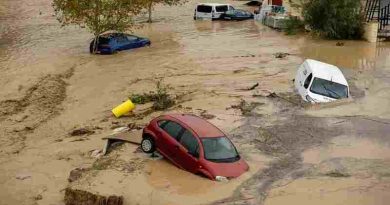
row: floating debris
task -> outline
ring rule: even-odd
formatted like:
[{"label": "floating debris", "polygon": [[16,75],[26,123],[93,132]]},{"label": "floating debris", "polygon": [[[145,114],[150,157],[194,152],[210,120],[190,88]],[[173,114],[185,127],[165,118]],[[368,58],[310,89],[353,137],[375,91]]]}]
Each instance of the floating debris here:
[{"label": "floating debris", "polygon": [[291,55],[289,53],[279,52],[278,52],[274,54],[275,58],[283,59],[284,58],[288,56],[289,55]]},{"label": "floating debris", "polygon": [[95,133],[96,132],[88,128],[78,128],[80,129],[76,129],[69,133],[72,136],[79,136],[86,135],[90,135]]}]

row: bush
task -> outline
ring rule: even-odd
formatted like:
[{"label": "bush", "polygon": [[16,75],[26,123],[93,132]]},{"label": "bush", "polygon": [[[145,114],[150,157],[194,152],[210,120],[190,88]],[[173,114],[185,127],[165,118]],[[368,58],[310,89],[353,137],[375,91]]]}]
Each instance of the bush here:
[{"label": "bush", "polygon": [[287,35],[294,35],[298,33],[299,32],[304,31],[304,26],[305,28],[304,22],[297,17],[293,17],[293,16],[287,20],[285,24],[286,24],[284,30]]},{"label": "bush", "polygon": [[164,110],[174,105],[175,103],[175,102],[172,97],[168,94],[168,91],[169,87],[167,86],[162,84],[161,81],[158,81],[156,85],[156,91],[153,96],[153,102],[154,100],[153,109],[156,110]]},{"label": "bush", "polygon": [[156,84],[156,90],[154,91],[150,91],[149,93],[137,94],[132,94],[129,98],[133,103],[138,104],[144,104],[149,102],[153,102],[153,109],[156,110],[164,110],[174,105],[175,101],[173,97],[168,93],[169,86],[165,85],[160,81],[159,80]]},{"label": "bush", "polygon": [[309,0],[304,4],[303,11],[303,15],[306,24],[308,24],[313,31],[318,33],[322,36],[332,39],[360,39],[363,34],[363,17],[361,13],[361,6],[360,1],[356,0]]}]

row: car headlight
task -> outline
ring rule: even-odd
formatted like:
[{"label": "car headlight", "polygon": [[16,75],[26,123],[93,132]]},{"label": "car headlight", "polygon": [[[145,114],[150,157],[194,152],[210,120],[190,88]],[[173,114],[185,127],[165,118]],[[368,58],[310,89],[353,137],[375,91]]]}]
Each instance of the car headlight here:
[{"label": "car headlight", "polygon": [[215,179],[216,181],[220,181],[221,182],[226,181],[224,182],[228,181],[228,178],[223,176],[216,176]]}]

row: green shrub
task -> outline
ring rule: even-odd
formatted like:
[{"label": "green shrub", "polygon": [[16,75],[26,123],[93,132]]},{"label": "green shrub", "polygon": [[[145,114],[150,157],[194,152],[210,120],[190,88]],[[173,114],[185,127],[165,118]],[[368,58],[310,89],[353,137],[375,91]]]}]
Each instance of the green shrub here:
[{"label": "green shrub", "polygon": [[164,110],[174,105],[175,103],[174,99],[168,94],[168,91],[169,87],[161,83],[161,81],[158,81],[156,85],[156,92],[154,93],[152,101],[153,100],[154,101],[153,108],[155,110]]},{"label": "green shrub", "polygon": [[320,34],[320,35],[330,39],[360,39],[363,34],[363,17],[361,11],[361,5],[359,0],[309,0],[304,4],[303,11],[303,15],[306,24],[308,24],[313,31]]},{"label": "green shrub", "polygon": [[138,104],[144,104],[152,101],[149,94],[147,93],[143,93],[145,94],[132,94],[130,97],[130,99],[133,103]]},{"label": "green shrub", "polygon": [[284,30],[287,35],[294,35],[298,33],[299,32],[304,31],[304,22],[297,17],[290,17],[285,23],[286,28],[285,26]]},{"label": "green shrub", "polygon": [[129,97],[132,102],[136,104],[144,104],[149,102],[153,102],[153,109],[156,110],[164,110],[168,108],[174,106],[175,102],[174,98],[170,95],[169,96],[168,90],[170,89],[169,86],[165,85],[160,81],[159,80],[156,84],[156,90],[154,91],[150,91],[149,93],[137,94],[133,94]]}]

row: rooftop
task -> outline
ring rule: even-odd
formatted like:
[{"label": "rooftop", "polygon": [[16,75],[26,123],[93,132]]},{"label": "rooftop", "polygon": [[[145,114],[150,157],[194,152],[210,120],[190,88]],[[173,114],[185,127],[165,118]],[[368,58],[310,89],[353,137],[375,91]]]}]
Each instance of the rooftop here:
[{"label": "rooftop", "polygon": [[230,5],[230,4],[215,3],[199,3],[196,5],[204,5],[215,6]]},{"label": "rooftop", "polygon": [[220,137],[225,135],[221,130],[206,120],[194,115],[188,114],[168,114],[166,115],[176,119],[187,125],[189,127],[201,138]]},{"label": "rooftop", "polygon": [[312,71],[314,77],[316,77],[335,82],[340,83],[345,85],[349,85],[348,84],[343,74],[338,67],[337,67],[333,65],[318,61],[310,59],[308,59],[305,61],[309,67]]}]

